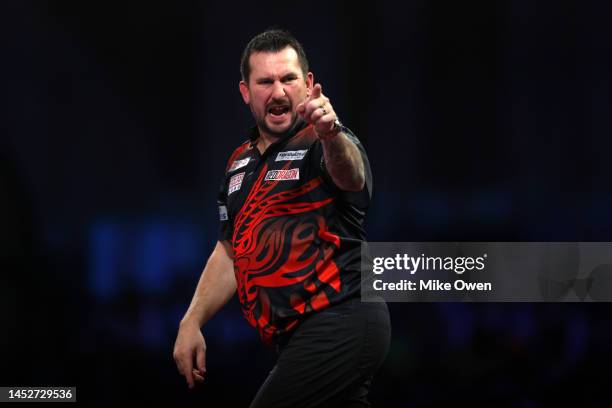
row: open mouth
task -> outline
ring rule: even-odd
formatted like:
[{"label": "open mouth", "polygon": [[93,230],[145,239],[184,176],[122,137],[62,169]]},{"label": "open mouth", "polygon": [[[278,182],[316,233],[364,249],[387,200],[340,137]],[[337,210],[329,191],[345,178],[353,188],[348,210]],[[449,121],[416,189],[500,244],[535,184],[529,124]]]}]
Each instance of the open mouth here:
[{"label": "open mouth", "polygon": [[278,106],[273,106],[269,107],[267,111],[270,116],[278,118],[285,116],[290,110],[290,107],[287,105],[276,105]]}]

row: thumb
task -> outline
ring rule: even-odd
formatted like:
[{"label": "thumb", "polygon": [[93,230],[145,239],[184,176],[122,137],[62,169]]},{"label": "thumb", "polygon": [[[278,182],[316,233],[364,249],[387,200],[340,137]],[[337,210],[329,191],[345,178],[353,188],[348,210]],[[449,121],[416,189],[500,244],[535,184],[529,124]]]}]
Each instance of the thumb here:
[{"label": "thumb", "polygon": [[305,110],[305,103],[303,102],[299,104],[298,105],[296,109],[299,114],[303,114]]},{"label": "thumb", "polygon": [[197,350],[196,361],[197,367],[200,372],[202,376],[206,370],[205,363],[205,351],[202,347]]}]

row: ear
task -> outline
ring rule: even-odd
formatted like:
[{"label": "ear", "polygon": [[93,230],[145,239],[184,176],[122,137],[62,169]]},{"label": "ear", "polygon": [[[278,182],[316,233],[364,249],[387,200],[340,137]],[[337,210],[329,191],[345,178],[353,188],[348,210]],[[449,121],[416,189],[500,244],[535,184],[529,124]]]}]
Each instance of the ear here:
[{"label": "ear", "polygon": [[245,104],[249,104],[250,102],[250,98],[248,86],[244,81],[240,81],[239,85],[239,89],[242,96],[243,100]]},{"label": "ear", "polygon": [[311,93],[314,85],[314,76],[312,72],[308,72],[307,76],[306,77],[306,85],[310,95],[310,91]]}]

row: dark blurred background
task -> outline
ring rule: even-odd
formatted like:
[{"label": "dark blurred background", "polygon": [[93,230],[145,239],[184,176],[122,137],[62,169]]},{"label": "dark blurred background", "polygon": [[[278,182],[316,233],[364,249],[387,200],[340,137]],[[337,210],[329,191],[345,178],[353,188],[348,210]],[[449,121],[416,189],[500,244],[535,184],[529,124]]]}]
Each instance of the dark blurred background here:
[{"label": "dark blurred background", "polygon": [[[273,24],[288,28],[303,42],[315,76],[344,122],[360,137],[367,149],[374,174],[374,200],[366,223],[370,241],[612,241],[610,169],[612,88],[612,5],[608,2],[460,1],[354,2],[198,2],[12,1],[0,4],[0,127],[0,270],[0,385],[77,385],[79,404],[105,406],[128,400],[136,402],[172,401],[175,405],[245,407],[274,363],[274,351],[265,348],[240,314],[235,299],[205,327],[208,349],[208,382],[201,391],[189,393],[171,357],[177,325],[190,300],[202,267],[217,238],[216,193],[228,155],[245,138],[252,119],[238,92],[240,52],[251,37]],[[611,361],[612,309],[609,304],[432,304],[391,304],[393,340],[389,355],[374,384],[370,398],[379,407],[450,405],[538,407],[575,403],[588,408],[610,405],[604,371]]]}]

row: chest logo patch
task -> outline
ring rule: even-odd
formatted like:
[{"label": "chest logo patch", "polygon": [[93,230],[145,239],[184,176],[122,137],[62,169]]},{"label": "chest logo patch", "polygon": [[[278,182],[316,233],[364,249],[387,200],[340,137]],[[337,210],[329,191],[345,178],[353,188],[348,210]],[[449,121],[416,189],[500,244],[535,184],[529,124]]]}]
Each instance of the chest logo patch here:
[{"label": "chest logo patch", "polygon": [[236,174],[231,177],[229,183],[228,191],[228,195],[240,189],[245,173],[246,172],[242,172],[237,174]]},{"label": "chest logo patch", "polygon": [[299,180],[299,168],[292,168],[294,169],[278,170],[271,170],[266,173],[264,180],[268,181],[269,180]]},{"label": "chest logo patch", "polygon": [[247,158],[240,160],[235,160],[232,164],[228,171],[230,172],[236,170],[245,166],[249,163],[250,159],[250,157],[247,157]]},{"label": "chest logo patch", "polygon": [[289,151],[279,152],[276,157],[275,161],[283,161],[298,160],[302,160],[306,154],[307,150],[298,150],[294,151]]}]

